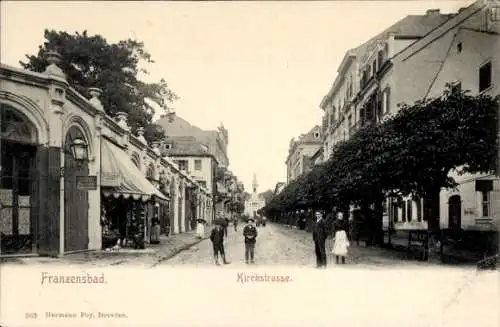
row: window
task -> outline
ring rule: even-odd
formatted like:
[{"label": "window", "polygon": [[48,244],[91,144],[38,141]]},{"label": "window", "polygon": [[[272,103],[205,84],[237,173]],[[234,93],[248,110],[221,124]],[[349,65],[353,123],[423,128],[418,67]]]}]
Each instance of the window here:
[{"label": "window", "polygon": [[402,213],[402,221],[405,222],[407,221],[407,217],[406,206],[404,202],[401,203]]},{"label": "window", "polygon": [[485,217],[489,217],[490,214],[489,205],[490,192],[482,192],[482,216]]},{"label": "window", "polygon": [[417,221],[422,221],[422,203],[420,199],[418,198],[416,199],[415,199],[417,206]]},{"label": "window", "polygon": [[172,145],[170,144],[165,144],[165,148],[166,150],[170,150],[172,147]]},{"label": "window", "polygon": [[319,134],[320,136],[319,132],[315,132],[314,135],[315,138],[319,138]]},{"label": "window", "polygon": [[352,115],[349,115],[348,118],[348,125],[349,135],[352,135],[353,132],[352,127]]},{"label": "window", "polygon": [[377,71],[377,62],[378,61],[374,60],[372,66],[373,75],[375,75]]},{"label": "window", "polygon": [[412,213],[413,201],[411,200],[407,200],[407,204],[406,202],[407,208],[407,217],[408,221],[412,221]]},{"label": "window", "polygon": [[500,21],[500,7],[495,7],[491,8],[491,20],[494,21]]},{"label": "window", "polygon": [[457,53],[461,53],[462,51],[462,43],[461,42],[457,44]]},{"label": "window", "polygon": [[383,63],[385,58],[384,59],[384,55],[383,50],[379,50],[378,53],[378,60],[380,67]]},{"label": "window", "polygon": [[188,169],[188,161],[186,160],[177,160],[175,161],[178,166],[180,170],[185,171]]},{"label": "window", "polygon": [[479,92],[482,92],[487,89],[491,86],[491,77],[492,73],[491,68],[491,62],[486,63],[480,67],[479,72]]},{"label": "window", "polygon": [[202,160],[198,159],[197,158],[194,162],[195,170],[199,171],[202,170]]},{"label": "window", "polygon": [[397,202],[394,202],[392,207],[393,211],[393,220],[394,222],[398,222],[399,218],[399,207]]},{"label": "window", "polygon": [[383,102],[382,104],[383,108],[383,112],[384,114],[389,112],[390,108],[390,89],[388,86],[383,93]]}]

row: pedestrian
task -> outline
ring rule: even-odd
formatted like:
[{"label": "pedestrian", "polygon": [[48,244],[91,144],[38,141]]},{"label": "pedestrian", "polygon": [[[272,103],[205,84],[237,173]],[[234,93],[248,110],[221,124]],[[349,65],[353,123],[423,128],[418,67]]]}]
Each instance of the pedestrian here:
[{"label": "pedestrian", "polygon": [[152,217],[152,222],[150,239],[150,243],[153,244],[159,244],[160,242],[160,221],[157,213],[155,213],[153,219]]},{"label": "pedestrian", "polygon": [[233,221],[234,229],[236,233],[237,231],[238,221],[238,217],[235,217]]},{"label": "pedestrian", "polygon": [[336,264],[339,264],[339,259],[341,259],[341,264],[345,264],[346,257],[348,253],[348,248],[350,245],[347,235],[346,230],[347,228],[345,219],[343,217],[343,212],[338,212],[336,221],[334,223],[334,244],[331,252],[335,255]]},{"label": "pedestrian", "polygon": [[227,218],[224,218],[224,236],[228,237],[227,236],[227,228],[229,225],[229,218],[225,217]]},{"label": "pedestrian", "polygon": [[198,219],[197,222],[196,230],[196,234],[199,239],[203,238],[205,233],[205,221],[201,219]]},{"label": "pedestrian", "polygon": [[254,224],[255,222],[253,218],[249,218],[248,221],[247,225],[244,227],[243,232],[244,239],[245,245],[245,256],[246,264],[250,263],[254,263],[254,254],[256,242],[256,239],[258,235],[257,229]]},{"label": "pedestrian", "polygon": [[324,221],[322,213],[319,211],[315,212],[316,221],[313,227],[313,240],[315,244],[315,252],[316,256],[317,268],[326,268],[327,264],[326,246],[327,230],[326,222]]},{"label": "pedestrian", "polygon": [[230,262],[227,262],[225,255],[224,246],[223,241],[224,243],[224,234],[223,225],[222,227],[223,222],[217,222],[215,226],[212,230],[211,232],[210,239],[213,245],[214,257],[216,265],[219,265],[218,256],[219,252],[221,256],[224,264],[228,264]]}]

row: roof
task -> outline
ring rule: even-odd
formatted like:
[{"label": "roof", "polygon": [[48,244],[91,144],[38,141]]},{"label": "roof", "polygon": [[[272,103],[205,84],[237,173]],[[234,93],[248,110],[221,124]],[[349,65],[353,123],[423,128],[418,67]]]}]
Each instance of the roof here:
[{"label": "roof", "polygon": [[191,155],[196,156],[211,156],[207,149],[193,136],[176,136],[172,137],[166,137],[166,144],[171,144],[171,149],[165,149],[164,152],[169,156],[173,156],[180,155],[187,156]]},{"label": "roof", "polygon": [[218,154],[215,150],[211,148],[210,144],[215,144],[219,136],[219,132],[216,130],[204,130],[190,123],[181,117],[180,118],[177,114],[174,119],[169,119],[169,117],[165,116],[156,121],[155,123],[163,127],[165,132],[166,140],[175,138],[180,137],[192,137],[201,144],[205,145],[209,147],[208,151],[214,151],[210,153],[218,159],[220,165],[223,161],[220,160],[228,160],[227,156],[224,152],[224,158],[219,158]]},{"label": "roof", "polygon": [[165,135],[169,137],[184,136],[194,136],[199,141],[203,142],[206,138],[207,132],[196,126],[191,124],[183,118],[177,115],[171,120],[167,117],[163,117],[156,121],[155,123],[163,127],[165,131]]},{"label": "roof", "polygon": [[374,41],[387,38],[391,33],[397,38],[412,38],[416,40],[423,37],[436,28],[455,16],[457,14],[440,14],[438,11],[428,10],[426,15],[409,15],[400,20],[355,48],[347,50],[345,55],[339,67],[337,76],[328,93],[321,101],[320,107],[324,109],[326,103],[335,90],[338,84],[338,80],[342,78],[341,70],[347,61],[347,59],[355,54],[357,58],[361,58],[366,54],[369,47]]},{"label": "roof", "polygon": [[316,138],[314,135],[315,132],[319,132],[320,128],[320,126],[319,125],[315,125],[311,130],[304,134],[299,137],[297,141],[299,143],[304,143],[308,142],[315,143],[322,143],[322,139],[320,138]]}]

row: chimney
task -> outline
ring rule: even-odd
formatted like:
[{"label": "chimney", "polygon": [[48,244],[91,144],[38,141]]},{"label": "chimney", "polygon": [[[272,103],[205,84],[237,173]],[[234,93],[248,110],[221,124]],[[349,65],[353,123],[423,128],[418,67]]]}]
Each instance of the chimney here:
[{"label": "chimney", "polygon": [[430,9],[426,11],[426,15],[429,16],[439,16],[440,14],[440,9]]},{"label": "chimney", "polygon": [[461,13],[468,8],[464,7],[461,7],[463,8],[459,8],[458,13]]}]

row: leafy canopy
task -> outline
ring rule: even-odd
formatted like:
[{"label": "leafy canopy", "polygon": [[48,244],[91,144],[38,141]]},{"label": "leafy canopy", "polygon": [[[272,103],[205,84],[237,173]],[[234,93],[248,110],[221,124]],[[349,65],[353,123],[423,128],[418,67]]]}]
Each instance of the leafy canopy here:
[{"label": "leafy canopy", "polygon": [[441,97],[417,102],[412,105],[403,104],[397,114],[379,124],[369,124],[361,128],[348,140],[337,143],[329,160],[288,184],[286,188],[269,202],[264,209],[267,214],[272,214],[300,209],[325,209],[334,205],[341,206],[363,202],[373,203],[379,198],[380,194],[426,196],[443,188],[448,188],[456,186],[455,180],[448,175],[453,169],[459,173],[492,173],[497,165],[498,137],[498,121],[499,97],[494,98],[488,95],[471,96],[467,91],[453,92],[449,85]]},{"label": "leafy canopy", "polygon": [[118,112],[126,112],[128,116],[128,121],[133,133],[140,127],[145,127],[145,138],[150,142],[163,138],[163,128],[151,122],[156,108],[171,114],[172,110],[170,106],[178,97],[168,86],[164,78],[156,83],[148,83],[141,81],[138,77],[139,73],[147,75],[148,71],[138,66],[142,62],[149,64],[154,63],[150,54],[145,51],[143,43],[135,40],[123,40],[116,43],[110,43],[101,35],[89,36],[85,30],[81,33],[69,34],[64,31],[44,30],[45,43],[39,46],[37,55],[26,55],[27,62],[20,62],[23,68],[37,72],[43,72],[48,64],[44,55],[50,51],[56,51],[62,56],[61,69],[66,73],[68,82],[80,93],[89,98],[88,88],[95,87],[102,89],[103,93],[100,98],[105,111],[108,115],[113,116]]}]

